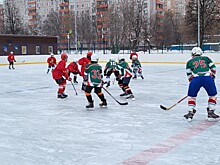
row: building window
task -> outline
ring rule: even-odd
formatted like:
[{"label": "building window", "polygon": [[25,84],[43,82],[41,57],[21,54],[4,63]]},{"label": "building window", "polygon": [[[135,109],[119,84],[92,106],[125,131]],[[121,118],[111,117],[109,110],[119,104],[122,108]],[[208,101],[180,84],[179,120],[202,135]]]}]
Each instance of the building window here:
[{"label": "building window", "polygon": [[53,46],[49,46],[48,48],[48,52],[51,53],[53,53]]},{"label": "building window", "polygon": [[27,46],[22,46],[22,54],[27,54]]},{"label": "building window", "polygon": [[36,46],[36,54],[40,54],[40,46]]}]

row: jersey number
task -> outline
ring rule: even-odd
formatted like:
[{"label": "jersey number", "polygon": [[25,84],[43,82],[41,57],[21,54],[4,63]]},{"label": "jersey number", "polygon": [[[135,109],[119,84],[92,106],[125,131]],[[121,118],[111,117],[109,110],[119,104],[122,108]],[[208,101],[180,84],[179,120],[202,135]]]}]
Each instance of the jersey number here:
[{"label": "jersey number", "polygon": [[201,60],[193,62],[194,68],[195,69],[199,67],[200,66],[202,68],[206,68],[207,66],[204,60]]},{"label": "jersey number", "polygon": [[92,78],[95,79],[101,79],[101,75],[100,70],[93,70],[91,71],[92,73]]}]

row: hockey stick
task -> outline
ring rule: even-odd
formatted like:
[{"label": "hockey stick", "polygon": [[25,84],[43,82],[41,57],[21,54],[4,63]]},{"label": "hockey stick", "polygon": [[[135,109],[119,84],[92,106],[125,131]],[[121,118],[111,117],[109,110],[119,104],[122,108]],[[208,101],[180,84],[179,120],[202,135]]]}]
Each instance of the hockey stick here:
[{"label": "hockey stick", "polygon": [[170,107],[166,107],[162,105],[160,105],[160,108],[164,110],[169,110],[184,100],[189,96],[186,96],[181,99],[176,103]]},{"label": "hockey stick", "polygon": [[75,94],[78,95],[78,94],[72,81],[70,81],[75,91]]},{"label": "hockey stick", "polygon": [[128,102],[123,102],[123,103],[118,101],[118,100],[114,98],[108,90],[103,87],[104,90],[115,100],[118,104],[123,105],[128,105]]}]

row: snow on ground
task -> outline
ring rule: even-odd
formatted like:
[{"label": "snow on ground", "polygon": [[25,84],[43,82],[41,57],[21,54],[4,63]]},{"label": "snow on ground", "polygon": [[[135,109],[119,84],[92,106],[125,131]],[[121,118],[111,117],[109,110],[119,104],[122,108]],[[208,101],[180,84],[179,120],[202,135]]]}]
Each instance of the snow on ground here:
[{"label": "snow on ground", "polygon": [[[108,109],[101,109],[98,107],[99,101],[96,95],[92,93],[95,103],[95,107],[94,111],[89,111],[84,108],[87,103],[84,93],[80,91],[82,79],[78,76],[79,84],[75,85],[78,95],[76,96],[71,84],[67,83],[66,93],[70,96],[65,100],[57,100],[56,95],[57,89],[57,85],[50,74],[46,74],[47,68],[45,61],[49,56],[18,56],[17,58],[21,65],[15,65],[15,70],[9,70],[4,56],[0,58],[1,91],[0,94],[0,159],[1,165],[120,165],[184,165],[220,165],[220,140],[219,142],[220,131],[219,122],[208,122],[206,113],[207,99],[207,95],[202,88],[199,94],[198,99],[197,114],[192,122],[188,122],[183,119],[183,115],[187,112],[187,100],[182,102],[169,111],[164,111],[159,108],[160,104],[166,106],[170,106],[186,95],[188,84],[185,72],[185,60],[191,58],[189,54],[170,55],[164,54],[155,54],[143,56],[144,54],[140,56],[143,62],[143,66],[144,80],[139,79],[131,81],[130,85],[136,98],[136,101],[129,101],[129,104],[125,106],[119,106],[105,91],[104,93],[108,103]],[[122,91],[119,89],[116,82],[113,84],[114,77],[111,77],[112,81],[111,85],[107,90],[117,99],[122,102],[126,101],[118,96]],[[220,85],[219,65],[217,65],[217,75],[216,82],[219,93]],[[100,55],[100,61],[106,61],[111,55]],[[81,57],[84,55],[71,55],[69,60]],[[210,55],[216,59],[215,61],[220,62],[219,56]],[[217,104],[217,113],[220,113],[220,106]],[[158,63],[149,63],[149,61],[153,61]],[[167,56],[171,62],[167,62]],[[103,67],[105,63],[100,63]],[[34,65],[34,62],[39,64]]]}]

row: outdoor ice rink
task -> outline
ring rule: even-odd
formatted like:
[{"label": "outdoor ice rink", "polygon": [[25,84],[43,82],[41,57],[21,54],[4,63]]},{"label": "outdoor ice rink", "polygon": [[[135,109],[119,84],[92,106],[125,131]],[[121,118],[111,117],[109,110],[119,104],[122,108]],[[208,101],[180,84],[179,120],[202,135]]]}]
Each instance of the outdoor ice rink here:
[{"label": "outdoor ice rink", "polygon": [[[185,100],[170,110],[166,111],[160,109],[160,104],[169,107],[187,94],[188,83],[185,71],[185,64],[142,64],[143,68],[144,79],[131,80],[130,86],[136,98],[136,101],[129,101],[129,104],[124,106],[119,105],[103,90],[108,103],[108,108],[98,108],[99,101],[96,95],[92,93],[95,103],[95,108],[92,112],[85,109],[87,102],[84,93],[80,91],[81,87],[82,78],[78,77],[79,84],[75,86],[78,94],[77,97],[71,83],[67,83],[66,92],[69,96],[67,100],[57,100],[57,85],[50,74],[46,74],[47,68],[47,64],[41,64],[15,65],[15,70],[9,70],[7,66],[0,66],[0,82],[1,86],[0,97],[0,165],[220,165],[220,122],[208,122],[206,110],[208,98],[203,88],[200,91],[197,101],[197,112],[192,122],[187,121],[182,117],[187,111],[187,100]],[[119,96],[122,92],[117,85],[117,81],[113,83],[114,76],[111,76],[112,84],[107,90],[119,101],[124,102]],[[220,65],[217,65],[217,74],[216,83],[218,90],[220,94]],[[220,107],[218,103],[216,113],[220,114]],[[104,67],[104,63],[100,64]]]}]

